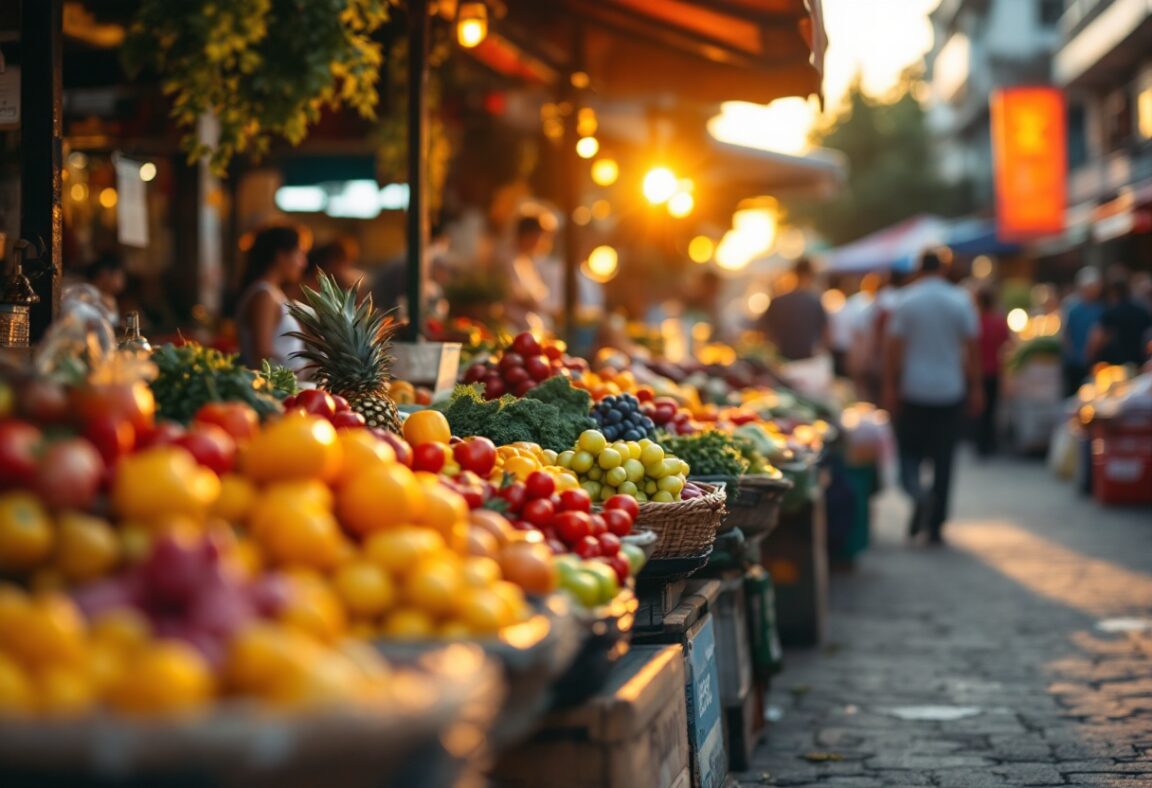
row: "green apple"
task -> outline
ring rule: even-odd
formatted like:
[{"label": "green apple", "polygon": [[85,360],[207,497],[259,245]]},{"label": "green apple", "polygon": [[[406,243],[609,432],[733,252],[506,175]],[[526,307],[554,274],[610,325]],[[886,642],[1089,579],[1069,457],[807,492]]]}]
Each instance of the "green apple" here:
[{"label": "green apple", "polygon": [[598,582],[600,591],[599,604],[607,603],[617,595],[620,589],[618,579],[614,570],[603,562],[592,559],[584,562],[582,571],[596,577]]},{"label": "green apple", "polygon": [[620,554],[628,561],[631,576],[635,577],[643,567],[646,562],[646,557],[643,549],[639,546],[625,541],[620,548]]},{"label": "green apple", "polygon": [[583,606],[590,609],[600,605],[601,586],[600,579],[594,574],[578,568],[566,577],[562,576],[561,585],[568,592]]}]

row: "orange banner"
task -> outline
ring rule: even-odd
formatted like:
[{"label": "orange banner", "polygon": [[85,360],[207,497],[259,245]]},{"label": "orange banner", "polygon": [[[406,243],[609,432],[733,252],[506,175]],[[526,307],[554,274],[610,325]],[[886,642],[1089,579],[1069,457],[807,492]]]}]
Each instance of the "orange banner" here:
[{"label": "orange banner", "polygon": [[1018,241],[1037,236],[1063,232],[1065,224],[1067,163],[1066,150],[1066,119],[1064,97],[1060,89],[1045,87],[1018,87],[996,91],[991,98],[991,117],[997,216],[997,235],[1001,241]]}]

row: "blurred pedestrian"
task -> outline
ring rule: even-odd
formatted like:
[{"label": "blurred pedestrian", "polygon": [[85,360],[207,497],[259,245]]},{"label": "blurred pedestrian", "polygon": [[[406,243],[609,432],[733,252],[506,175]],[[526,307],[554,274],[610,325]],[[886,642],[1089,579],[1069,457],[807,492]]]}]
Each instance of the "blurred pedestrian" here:
[{"label": "blurred pedestrian", "polygon": [[986,457],[995,453],[997,440],[997,415],[1001,380],[1002,354],[1011,337],[1005,314],[997,305],[995,295],[991,288],[985,287],[978,291],[976,297],[979,315],[981,372],[983,388],[983,408],[978,418],[976,446],[980,456]]},{"label": "blurred pedestrian", "polygon": [[1097,268],[1086,267],[1079,270],[1076,276],[1076,291],[1066,300],[1062,322],[1062,373],[1065,398],[1075,396],[1088,374],[1091,362],[1088,352],[1089,340],[1104,310],[1101,298],[1101,277]]},{"label": "blurred pedestrian", "polygon": [[109,313],[110,321],[115,329],[119,324],[120,320],[119,299],[126,287],[127,279],[123,263],[119,256],[111,253],[104,253],[86,267],[85,274],[86,280],[98,290],[103,304]]},{"label": "blurred pedestrian", "polygon": [[[942,543],[942,531],[948,516],[954,455],[966,399],[970,415],[978,415],[983,407],[978,318],[968,294],[945,279],[948,250],[924,252],[920,264],[920,280],[906,288],[887,325],[884,404],[895,417],[900,460],[900,482],[914,505],[909,528],[910,537],[926,529],[931,543]],[[932,484],[926,487],[921,478],[925,464],[932,470]]]},{"label": "blurred pedestrian", "polygon": [[878,274],[870,273],[861,278],[859,290],[845,300],[843,306],[829,317],[830,331],[834,369],[838,377],[850,377],[852,373],[851,364],[856,331],[861,316],[872,303],[879,288],[880,278]]},{"label": "blurred pedestrian", "polygon": [[789,361],[799,361],[813,358],[829,347],[828,318],[814,285],[814,271],[811,261],[801,257],[793,266],[794,288],[772,299],[761,321],[760,327],[782,356]]},{"label": "blurred pedestrian", "polygon": [[298,229],[288,226],[271,226],[257,233],[247,255],[243,286],[236,313],[238,337],[242,362],[252,368],[259,368],[264,359],[299,371],[307,362],[292,355],[303,348],[302,342],[288,334],[299,330],[299,324],[289,313],[285,289],[299,282],[307,263]]},{"label": "blurred pedestrian", "polygon": [[854,340],[850,366],[857,388],[858,396],[867,401],[877,404],[881,404],[884,372],[884,354],[888,322],[908,279],[904,271],[892,270],[872,301],[858,315],[854,329]]},{"label": "blurred pedestrian", "polygon": [[359,248],[354,239],[344,236],[313,248],[308,255],[308,263],[302,284],[313,289],[317,286],[317,274],[319,270],[333,277],[338,285],[345,290],[355,290],[358,295],[358,300],[368,293],[369,285],[369,274],[357,266],[359,255]]},{"label": "blurred pedestrian", "polygon": [[1127,278],[1118,278],[1108,283],[1106,306],[1089,340],[1088,355],[1093,361],[1119,365],[1130,364],[1140,366],[1148,359],[1148,334],[1152,327],[1152,315],[1132,298]]}]

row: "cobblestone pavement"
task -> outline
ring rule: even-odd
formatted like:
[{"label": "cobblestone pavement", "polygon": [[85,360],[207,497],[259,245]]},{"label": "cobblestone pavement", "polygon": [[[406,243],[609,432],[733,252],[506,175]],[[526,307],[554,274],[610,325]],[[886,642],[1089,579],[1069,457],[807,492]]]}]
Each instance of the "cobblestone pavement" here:
[{"label": "cobblestone pavement", "polygon": [[[903,538],[906,509],[897,496],[886,493],[874,510],[874,545],[851,573],[833,574],[829,634],[821,650],[787,652],[785,670],[776,680],[770,701],[782,714],[756,752],[750,771],[737,777],[741,788],[760,785],[883,788],[900,785],[981,788],[988,786],[1152,786],[1152,630],[1133,631],[1145,621],[1152,627],[1152,510],[1104,510],[1078,497],[1070,485],[1057,482],[1041,464],[1005,459],[982,465],[962,462],[947,549],[911,545]],[[900,716],[938,717],[948,712],[957,719],[905,719]]]}]

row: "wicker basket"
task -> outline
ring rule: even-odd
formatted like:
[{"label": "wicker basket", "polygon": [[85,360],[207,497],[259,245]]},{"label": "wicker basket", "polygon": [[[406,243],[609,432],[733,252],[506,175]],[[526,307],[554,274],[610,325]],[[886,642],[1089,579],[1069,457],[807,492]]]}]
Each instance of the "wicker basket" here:
[{"label": "wicker basket", "polygon": [[727,498],[726,503],[727,512],[718,532],[723,533],[738,527],[747,536],[769,532],[775,528],[783,498],[794,487],[790,480],[763,474],[750,474],[737,477],[693,477],[696,482],[704,481],[715,483],[722,481],[726,483]]},{"label": "wicker basket", "polygon": [[696,556],[708,551],[714,542],[718,528],[726,512],[724,484],[697,484],[705,492],[701,497],[668,503],[642,503],[634,526],[654,531],[658,537],[652,557],[657,558]]}]

